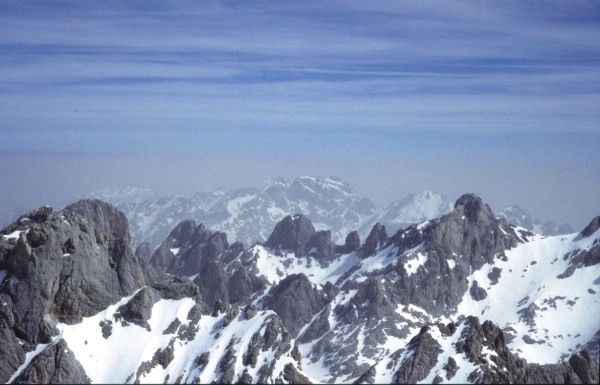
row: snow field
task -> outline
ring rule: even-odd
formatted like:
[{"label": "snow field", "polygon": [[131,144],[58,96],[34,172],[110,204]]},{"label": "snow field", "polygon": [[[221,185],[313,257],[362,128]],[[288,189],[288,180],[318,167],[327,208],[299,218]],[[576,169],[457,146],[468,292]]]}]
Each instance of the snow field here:
[{"label": "snow field", "polygon": [[[490,319],[501,328],[510,327],[516,331],[514,340],[507,344],[510,350],[529,361],[542,364],[561,362],[565,355],[578,344],[585,344],[600,327],[599,313],[589,309],[600,309],[600,295],[588,292],[600,274],[599,265],[579,268],[568,278],[558,279],[557,276],[565,272],[571,259],[564,260],[564,255],[576,249],[589,249],[595,239],[576,240],[578,233],[566,236],[547,236],[535,235],[516,247],[506,251],[507,261],[496,259],[494,265],[487,265],[472,274],[469,278],[469,288],[474,280],[487,291],[488,295],[483,301],[474,301],[467,290],[457,310],[457,314],[478,316],[481,320]],[[519,314],[532,304],[538,308],[533,319],[534,326]],[[487,276],[494,266],[502,269],[498,283],[493,286]],[[532,339],[542,343],[531,343]],[[523,338],[530,339],[528,344]]]},{"label": "snow field", "polygon": [[[258,362],[255,368],[245,367],[242,363],[253,335],[257,332],[263,335],[269,317],[275,314],[270,311],[260,312],[250,320],[245,320],[241,314],[224,327],[224,314],[217,317],[203,316],[197,325],[196,339],[189,341],[179,339],[176,332],[169,334],[162,334],[176,318],[180,320],[182,325],[189,325],[188,314],[195,303],[190,297],[179,300],[159,300],[152,309],[152,316],[148,321],[151,331],[134,324],[126,326],[114,320],[112,316],[119,307],[128,302],[135,293],[95,315],[87,318],[77,325],[57,324],[60,334],[53,343],[63,338],[82,365],[93,383],[133,383],[140,363],[151,361],[156,351],[167,347],[175,337],[173,359],[165,369],[159,364],[140,377],[141,383],[163,383],[168,375],[168,382],[175,382],[182,372],[184,382],[199,376],[200,383],[209,383],[218,379],[221,374],[219,365],[228,348],[232,347],[235,352],[235,381],[246,368],[255,379],[263,363],[275,361],[275,345],[265,352],[261,350]],[[282,372],[285,365],[294,362],[289,354],[285,354],[276,362],[273,373],[275,377]],[[102,335],[100,321],[113,321],[111,334],[106,340]],[[198,369],[195,359],[204,352],[209,352],[208,361],[202,370]],[[36,351],[32,353],[27,364],[37,354],[45,349],[48,345],[40,345]]]}]

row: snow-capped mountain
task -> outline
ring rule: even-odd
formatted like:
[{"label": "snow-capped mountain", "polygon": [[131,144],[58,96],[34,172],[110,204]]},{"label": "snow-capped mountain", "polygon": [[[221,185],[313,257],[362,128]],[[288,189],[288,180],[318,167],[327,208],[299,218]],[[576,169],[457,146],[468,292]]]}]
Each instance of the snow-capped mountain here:
[{"label": "snow-capped mountain", "polygon": [[161,270],[190,277],[201,289],[202,296],[225,307],[232,303],[250,303],[258,309],[275,311],[297,343],[303,375],[320,382],[431,382],[438,377],[453,382],[539,382],[558,376],[573,381],[581,377],[573,369],[579,359],[597,368],[600,325],[589,309],[597,307],[600,299],[594,289],[600,269],[600,235],[597,218],[584,232],[556,237],[541,236],[499,220],[477,196],[466,195],[460,198],[450,214],[406,228],[389,238],[383,226],[374,226],[364,244],[358,246],[350,234],[344,245],[335,245],[328,231],[317,231],[307,217],[292,214],[279,222],[265,243],[256,245],[245,251],[227,248],[223,236],[189,222],[179,225],[153,255],[140,258]]},{"label": "snow-capped mountain", "polygon": [[[442,195],[426,190],[417,194],[411,194],[384,207],[378,207],[365,197],[361,197],[350,185],[334,177],[316,177],[304,176],[291,181],[280,178],[272,179],[255,188],[229,189],[223,188],[208,192],[199,192],[190,196],[177,195],[160,197],[153,190],[137,187],[113,190],[107,189],[89,194],[87,198],[96,198],[111,203],[124,212],[128,218],[134,247],[143,242],[148,242],[151,248],[157,247],[167,236],[173,227],[181,221],[191,219],[209,228],[227,233],[229,239],[239,241],[249,246],[257,242],[264,242],[277,222],[290,213],[300,213],[310,218],[317,230],[331,230],[333,240],[341,244],[350,231],[357,230],[360,239],[365,239],[376,222],[385,225],[389,235],[402,228],[447,214],[452,210],[453,204]],[[574,232],[567,223],[558,227],[553,221],[542,222],[533,219],[517,206],[512,206],[498,212],[497,216],[506,218],[510,223],[544,235],[568,234]]]},{"label": "snow-capped mountain", "polygon": [[411,194],[400,200],[393,202],[386,207],[379,210],[379,213],[358,229],[360,235],[367,235],[375,223],[380,223],[386,226],[388,233],[393,234],[398,230],[409,226],[413,224],[421,223],[427,220],[439,217],[452,211],[453,204],[442,195],[426,190],[418,194]]},{"label": "snow-capped mountain", "polygon": [[496,215],[500,218],[504,218],[511,224],[522,227],[539,234],[550,235],[556,235],[569,234],[573,232],[573,230],[569,224],[558,225],[553,221],[545,221],[543,222],[539,219],[534,219],[521,208],[517,205],[513,205],[499,211]]},{"label": "snow-capped mountain", "polygon": [[0,358],[0,379],[4,382],[132,382],[305,383],[598,383],[600,332],[597,310],[600,300],[600,215],[579,233],[545,237],[497,218],[486,203],[471,193],[457,199],[450,213],[402,229],[390,236],[383,225],[375,224],[362,244],[356,231],[348,233],[343,244],[336,244],[330,230],[318,230],[308,217],[300,214],[287,215],[275,225],[264,243],[245,248],[241,243],[229,244],[227,235],[190,220],[179,222],[154,252],[144,242],[132,253],[125,215],[99,200],[83,200],[55,213],[47,206],[28,214],[0,232]]},{"label": "snow-capped mountain", "polygon": [[197,286],[185,278],[170,276],[152,285],[146,285],[143,273],[131,249],[126,217],[112,206],[97,200],[84,200],[55,213],[50,207],[43,207],[24,216],[3,231],[0,241],[0,382],[5,383],[143,383],[181,382],[208,383],[215,381],[226,383],[246,379],[263,383],[308,381],[298,370],[298,353],[292,347],[294,342],[277,315],[272,311],[233,307],[208,315],[202,314],[202,297]]},{"label": "snow-capped mountain", "polygon": [[[158,246],[176,224],[183,220],[191,219],[209,228],[227,233],[229,239],[240,241],[247,245],[265,241],[276,223],[290,213],[300,213],[310,218],[316,228],[331,230],[334,241],[342,242],[349,231],[358,230],[361,239],[366,238],[372,226],[377,222],[384,224],[394,231],[400,228],[445,214],[451,210],[452,204],[442,196],[429,191],[409,196],[384,208],[376,207],[369,199],[362,197],[348,184],[334,177],[314,177],[306,176],[290,181],[280,178],[275,178],[267,181],[257,188],[231,189],[221,189],[210,192],[200,192],[190,196],[174,196],[146,199],[142,197],[151,196],[149,191],[136,189],[115,190],[114,194],[107,190],[88,196],[101,199],[115,205],[128,216],[134,247],[145,241],[153,247]],[[127,201],[126,196],[134,198]]]}]

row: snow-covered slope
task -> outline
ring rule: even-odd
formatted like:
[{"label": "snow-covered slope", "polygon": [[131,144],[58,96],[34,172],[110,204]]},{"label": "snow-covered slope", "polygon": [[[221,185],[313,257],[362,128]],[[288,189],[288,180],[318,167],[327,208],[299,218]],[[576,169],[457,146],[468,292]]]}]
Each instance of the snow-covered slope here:
[{"label": "snow-covered slope", "polygon": [[[332,255],[325,252],[332,247],[326,242],[315,242],[320,232],[312,233],[303,220],[294,215],[287,218],[288,224],[305,223],[296,227],[287,226],[289,233],[274,232],[266,245],[255,245],[235,258],[227,260],[226,277],[242,277],[240,268],[258,277],[265,285],[247,300],[259,309],[275,311],[295,337],[302,357],[302,369],[312,378],[323,382],[350,383],[370,372],[378,383],[396,381],[404,361],[414,354],[408,350],[397,351],[419,336],[424,326],[438,324],[455,326],[459,332],[446,335],[433,327],[431,337],[440,344],[439,358],[419,381],[431,382],[435,376],[445,374],[444,364],[451,356],[460,368],[453,374],[453,382],[470,382],[490,376],[482,360],[499,352],[481,350],[475,359],[455,346],[468,340],[463,334],[465,317],[472,317],[467,330],[479,327],[479,319],[492,321],[497,334],[506,340],[505,354],[512,366],[520,358],[525,362],[561,366],[577,350],[593,342],[600,328],[597,313],[588,311],[599,307],[600,230],[587,237],[577,233],[564,236],[542,236],[497,220],[489,208],[475,196],[461,197],[452,212],[445,216],[408,227],[391,238],[382,238],[375,226],[369,239],[378,239],[371,253],[368,239],[359,250]],[[193,278],[197,285],[214,286],[212,279],[200,273]],[[293,239],[305,246],[288,249],[275,246]],[[290,305],[287,296],[294,298]]]},{"label": "snow-covered slope", "polygon": [[[218,314],[214,316],[206,316],[196,320],[188,316],[196,303],[190,298],[175,300],[162,299],[153,305],[146,327],[121,321],[115,321],[117,308],[127,304],[129,297],[76,325],[59,324],[59,337],[65,340],[83,367],[93,383],[125,383],[135,381],[146,383],[158,383],[178,381],[185,383],[237,382],[244,375],[259,379],[265,362],[272,372],[271,376],[263,374],[261,382],[272,382],[276,379],[283,380],[285,365],[298,365],[290,355],[292,341],[284,334],[276,334],[275,339],[267,344],[252,340],[255,335],[263,337],[267,328],[272,328],[278,317],[272,312],[260,312],[250,319],[246,319],[243,314]],[[104,336],[101,323],[110,323],[112,327]]]},{"label": "snow-covered slope", "polygon": [[[30,363],[35,361],[43,351],[63,341],[67,343],[61,346],[63,354],[71,352],[79,362],[92,383],[160,383],[176,381],[186,383],[233,383],[247,377],[258,379],[260,383],[291,382],[286,370],[295,370],[298,363],[291,355],[292,339],[281,328],[280,322],[273,312],[260,312],[249,318],[243,313],[222,313],[201,317],[199,313],[194,315],[195,302],[192,298],[172,299],[159,299],[150,309],[151,316],[143,325],[135,324],[124,319],[118,310],[129,303],[138,291],[102,311],[73,325],[57,323],[59,332],[50,343],[40,344],[27,354],[26,360],[9,379],[9,383],[23,374]],[[266,339],[267,334],[272,332],[272,339]]]},{"label": "snow-covered slope", "polygon": [[[465,194],[458,199],[448,214],[406,227],[389,238],[382,226],[375,225],[361,245],[352,236],[342,245],[336,244],[329,231],[319,230],[304,215],[289,215],[277,223],[266,242],[244,249],[239,243],[229,244],[225,235],[189,221],[179,223],[154,253],[144,246],[131,255],[124,218],[111,207],[96,201],[79,203],[71,209],[55,213],[45,207],[3,230],[0,239],[0,319],[9,327],[2,329],[0,351],[7,363],[0,371],[3,381],[40,382],[205,382],[440,383],[597,383],[600,334],[600,217],[579,233],[556,236],[539,235],[500,219],[475,194]],[[99,282],[109,288],[98,295],[92,292]]]},{"label": "snow-covered slope", "polygon": [[24,216],[0,233],[0,383],[161,383],[165,382],[208,383],[215,381],[221,383],[286,383],[305,382],[310,380],[299,371],[299,357],[293,338],[274,311],[261,311],[251,306],[232,305],[216,309],[209,315],[202,313],[202,298],[199,288],[186,278],[164,275],[159,282],[146,284],[138,260],[130,249],[126,217],[112,206],[97,200],[83,200],[55,213],[50,207],[43,207]]},{"label": "snow-covered slope", "polygon": [[574,346],[582,346],[591,339],[600,327],[599,313],[589,309],[600,309],[599,286],[599,271],[597,265],[575,267],[577,255],[588,252],[594,247],[598,247],[599,237],[581,237],[579,233],[562,236],[543,236],[536,234],[522,236],[524,242],[504,253],[505,258],[498,259],[494,265],[487,265],[469,276],[469,287],[475,281],[487,291],[487,297],[476,301],[472,296],[466,294],[457,310],[457,314],[478,316],[492,320],[503,329],[508,341],[508,347],[530,362],[543,363],[555,363],[567,358]]}]

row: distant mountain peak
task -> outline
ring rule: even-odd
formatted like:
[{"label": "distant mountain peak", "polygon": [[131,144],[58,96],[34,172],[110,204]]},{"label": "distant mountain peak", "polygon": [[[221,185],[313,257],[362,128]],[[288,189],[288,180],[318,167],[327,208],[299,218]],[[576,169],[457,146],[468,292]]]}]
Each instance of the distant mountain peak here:
[{"label": "distant mountain peak", "polygon": [[[242,242],[247,245],[266,241],[275,225],[286,216],[293,213],[298,213],[310,218],[316,230],[330,229],[332,242],[343,245],[345,238],[351,231],[357,231],[360,239],[366,239],[375,223],[384,224],[390,236],[400,229],[445,215],[453,210],[454,204],[442,195],[428,189],[408,195],[383,207],[379,207],[367,198],[359,195],[350,184],[335,176],[312,176],[304,175],[290,180],[280,177],[272,178],[261,183],[258,187],[238,188],[234,189],[221,187],[212,191],[194,193],[190,196],[178,195],[158,197],[152,190],[135,187],[90,194],[113,204],[126,213],[129,219],[134,247],[146,241],[153,247],[159,245],[177,223],[186,219],[192,219],[210,229],[227,233],[230,240]],[[557,226],[550,222],[526,222],[523,211],[516,207],[499,212],[499,216],[517,218],[508,221],[538,233],[567,233],[570,228],[566,225]]]},{"label": "distant mountain peak", "polygon": [[570,225],[565,223],[558,226],[555,222],[547,220],[542,222],[540,219],[533,218],[522,208],[518,205],[514,204],[501,210],[496,213],[496,217],[506,219],[509,224],[522,227],[528,230],[539,234],[550,235],[570,234],[574,232]]}]

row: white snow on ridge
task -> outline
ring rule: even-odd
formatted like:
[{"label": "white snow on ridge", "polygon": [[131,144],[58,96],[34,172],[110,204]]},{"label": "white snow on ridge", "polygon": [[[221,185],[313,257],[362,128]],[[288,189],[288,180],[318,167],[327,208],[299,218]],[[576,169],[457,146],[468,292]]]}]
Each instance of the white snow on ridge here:
[{"label": "white snow on ridge", "polygon": [[[181,323],[178,329],[190,323],[186,316],[195,303],[190,297],[179,300],[159,300],[152,309],[152,315],[148,322],[151,331],[134,324],[124,326],[112,317],[117,308],[130,300],[132,295],[91,317],[84,318],[82,322],[76,325],[57,324],[61,333],[57,338],[63,337],[71,350],[80,362],[93,383],[133,383],[140,364],[150,361],[158,350],[164,349],[174,340],[173,360],[164,368],[159,364],[140,377],[141,383],[163,383],[168,375],[171,383],[182,374],[184,383],[199,375],[199,383],[210,383],[218,379],[221,359],[230,347],[236,352],[235,372],[238,377],[244,369],[248,369],[250,375],[257,379],[262,365],[251,368],[242,365],[243,357],[255,332],[262,334],[269,317],[275,314],[271,311],[260,312],[248,321],[241,314],[225,327],[223,326],[224,314],[215,317],[203,315],[197,326],[196,337],[192,340],[180,340],[176,332],[164,334],[166,330],[177,317]],[[275,361],[273,347],[268,351],[260,353],[259,362],[275,362],[274,376],[282,372],[285,365],[294,361],[290,356],[284,356]],[[200,372],[195,359],[204,352],[210,352],[206,365]],[[99,323],[112,321],[111,335],[104,339]],[[45,345],[38,350],[43,351]]]},{"label": "white snow on ridge", "polygon": [[[599,265],[577,268],[570,277],[562,279],[556,278],[567,270],[571,258],[565,260],[564,256],[573,250],[590,248],[594,240],[588,238],[577,240],[578,233],[567,236],[547,236],[535,235],[526,242],[506,251],[507,261],[496,259],[494,266],[487,265],[472,274],[469,280],[469,288],[475,279],[487,292],[487,297],[481,301],[474,301],[467,290],[456,314],[472,315],[491,320],[501,328],[512,328],[508,332],[516,337],[508,344],[509,349],[529,361],[542,364],[560,362],[572,347],[578,344],[586,344],[600,327],[597,314],[589,310],[600,308],[600,291],[596,282],[599,275]],[[498,283],[493,286],[488,275],[494,267],[502,269]],[[528,321],[524,313],[530,305],[536,316]],[[595,286],[595,293],[590,291]]]},{"label": "white snow on ridge", "polygon": [[11,233],[7,235],[2,235],[4,238],[9,239],[17,239],[19,238],[21,233],[27,233],[29,230],[29,228],[25,229],[27,230],[16,230]]},{"label": "white snow on ridge", "polygon": [[417,252],[412,259],[406,261],[404,265],[409,277],[417,272],[418,268],[424,265],[428,259],[428,255],[421,252]]},{"label": "white snow on ridge", "polygon": [[454,376],[450,381],[450,383],[461,383],[465,384],[469,383],[468,377],[477,367],[476,365],[468,361],[464,353],[457,353],[455,346],[459,339],[465,327],[465,322],[459,324],[456,331],[450,336],[443,335],[440,331],[439,328],[434,326],[430,328],[429,332],[436,341],[440,344],[443,351],[438,357],[436,365],[430,370],[428,376],[417,383],[424,384],[432,384],[436,376],[445,377],[446,372],[442,367],[447,364],[449,358],[451,357],[456,361],[458,368]]},{"label": "white snow on ridge", "polygon": [[22,372],[26,369],[34,358],[41,353],[47,348],[56,344],[61,338],[61,333],[53,338],[51,342],[46,344],[38,344],[34,350],[27,353],[26,354],[24,363],[15,371],[11,377],[7,382],[7,385],[11,383],[20,376]]},{"label": "white snow on ridge", "polygon": [[304,273],[311,282],[318,285],[323,285],[328,281],[333,283],[345,272],[357,263],[359,260],[355,253],[343,255],[330,263],[328,267],[324,268],[320,267],[318,261],[308,255],[300,258],[296,257],[293,252],[286,252],[280,256],[276,255],[273,251],[260,245],[256,245],[250,251],[254,253],[256,260],[256,265],[259,270],[259,274],[265,277],[270,283],[275,285],[288,275]]}]

